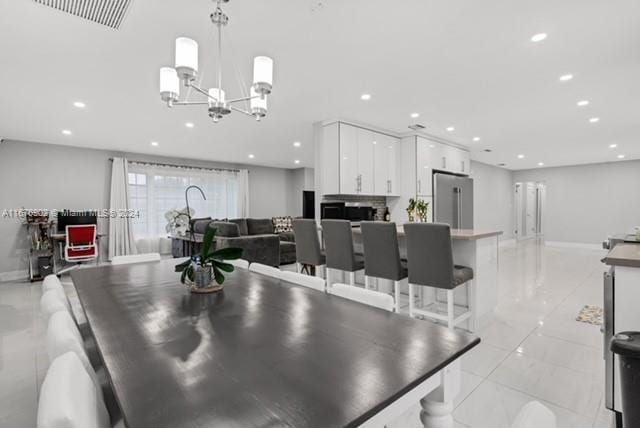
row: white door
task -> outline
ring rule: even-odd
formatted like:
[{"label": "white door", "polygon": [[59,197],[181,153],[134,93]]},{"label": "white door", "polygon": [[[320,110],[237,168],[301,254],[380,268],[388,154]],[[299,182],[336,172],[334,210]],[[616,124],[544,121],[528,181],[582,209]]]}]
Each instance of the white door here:
[{"label": "white door", "polygon": [[358,170],[358,139],[357,128],[341,123],[340,128],[340,193],[345,194],[355,194],[359,193],[360,186],[360,182]]},{"label": "white door", "polygon": [[379,134],[361,128],[357,128],[357,134],[358,145],[357,154],[357,166],[360,185],[360,189],[359,193],[367,195],[374,195],[374,148],[378,143],[377,138]]}]

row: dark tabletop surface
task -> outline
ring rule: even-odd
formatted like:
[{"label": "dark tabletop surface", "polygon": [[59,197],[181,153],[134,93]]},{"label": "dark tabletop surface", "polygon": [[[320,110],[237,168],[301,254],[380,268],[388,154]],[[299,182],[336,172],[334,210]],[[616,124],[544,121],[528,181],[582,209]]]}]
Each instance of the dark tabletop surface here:
[{"label": "dark tabletop surface", "polygon": [[223,292],[212,295],[195,295],[187,292],[173,271],[176,259],[159,262],[131,265],[97,267],[73,271],[72,277],[128,426],[132,428],[153,427],[324,427],[357,426],[476,345],[480,340],[469,334],[452,331],[425,321],[415,320],[250,272],[239,270],[229,275]]}]

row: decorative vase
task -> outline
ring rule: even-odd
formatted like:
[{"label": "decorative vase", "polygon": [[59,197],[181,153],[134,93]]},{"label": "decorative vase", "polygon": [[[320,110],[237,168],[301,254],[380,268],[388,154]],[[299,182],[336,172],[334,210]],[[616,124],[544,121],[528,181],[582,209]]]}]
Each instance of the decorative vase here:
[{"label": "decorative vase", "polygon": [[194,273],[194,286],[197,288],[206,288],[210,286],[213,278],[212,269],[210,266],[199,266]]}]

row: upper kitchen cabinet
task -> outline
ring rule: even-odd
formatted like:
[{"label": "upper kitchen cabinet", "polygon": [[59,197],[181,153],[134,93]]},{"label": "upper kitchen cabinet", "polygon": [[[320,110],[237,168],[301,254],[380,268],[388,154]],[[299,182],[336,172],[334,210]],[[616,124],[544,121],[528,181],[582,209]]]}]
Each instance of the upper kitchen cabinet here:
[{"label": "upper kitchen cabinet", "polygon": [[396,196],[400,194],[400,188],[399,169],[397,164],[399,160],[400,141],[396,138],[382,134],[375,133],[374,150],[374,171],[375,175],[374,184],[374,194],[381,196]]},{"label": "upper kitchen cabinet", "polygon": [[323,126],[320,152],[322,168],[321,173],[323,194],[352,194],[392,196],[398,192],[399,182],[397,176],[399,169],[396,164],[398,161],[399,139],[379,132],[340,122],[335,122]]},{"label": "upper kitchen cabinet", "polygon": [[416,176],[417,180],[416,185],[416,193],[419,195],[432,195],[432,171],[435,167],[435,163],[439,161],[441,157],[440,145],[420,137],[417,137],[416,146]]}]

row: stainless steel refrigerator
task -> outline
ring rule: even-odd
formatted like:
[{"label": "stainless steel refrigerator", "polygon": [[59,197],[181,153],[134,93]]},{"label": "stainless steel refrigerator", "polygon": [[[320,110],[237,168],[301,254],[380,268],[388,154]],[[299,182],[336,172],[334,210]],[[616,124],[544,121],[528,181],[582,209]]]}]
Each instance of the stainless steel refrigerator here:
[{"label": "stainless steel refrigerator", "polygon": [[433,178],[434,202],[434,222],[441,223],[448,223],[452,228],[459,229],[473,229],[473,179],[466,177],[461,177],[453,175],[440,173],[434,173]]}]

